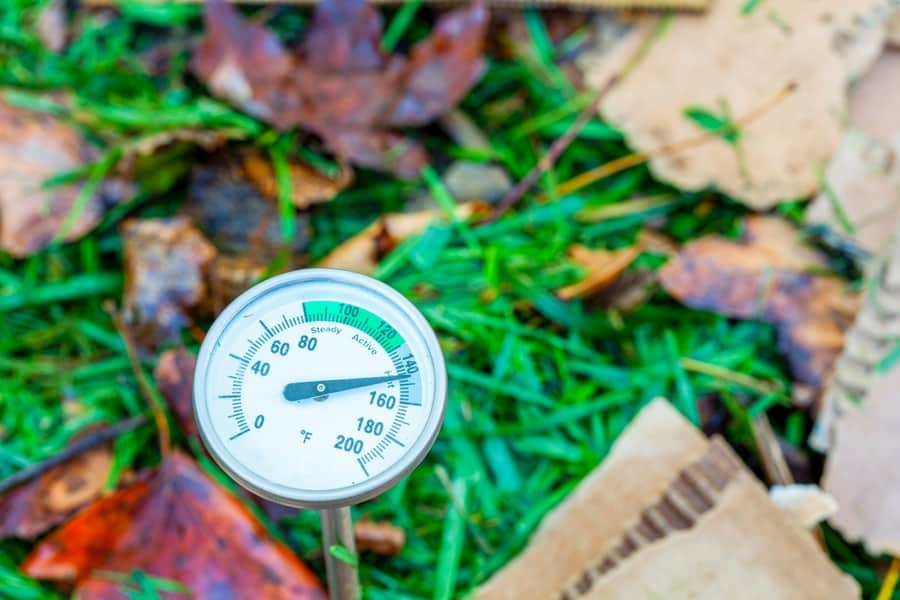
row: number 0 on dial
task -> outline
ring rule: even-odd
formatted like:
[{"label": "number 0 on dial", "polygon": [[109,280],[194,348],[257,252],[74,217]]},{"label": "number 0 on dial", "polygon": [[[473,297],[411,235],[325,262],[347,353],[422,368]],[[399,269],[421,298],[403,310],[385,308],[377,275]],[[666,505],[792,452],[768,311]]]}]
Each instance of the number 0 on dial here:
[{"label": "number 0 on dial", "polygon": [[446,371],[434,332],[414,306],[393,289],[364,275],[329,269],[308,269],[281,275],[257,285],[236,299],[216,320],[201,347],[194,379],[194,407],[201,436],[215,460],[242,485],[268,499],[292,506],[323,508],[358,503],[388,489],[415,467],[427,454],[441,426],[446,398]]}]

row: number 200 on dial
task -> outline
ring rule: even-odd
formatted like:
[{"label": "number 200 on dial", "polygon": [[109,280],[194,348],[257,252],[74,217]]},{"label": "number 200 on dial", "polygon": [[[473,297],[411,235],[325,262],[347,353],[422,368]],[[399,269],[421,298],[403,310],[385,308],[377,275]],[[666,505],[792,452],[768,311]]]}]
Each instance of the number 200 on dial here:
[{"label": "number 200 on dial", "polygon": [[307,269],[275,277],[246,291],[219,316],[207,335],[198,358],[194,384],[194,408],[202,438],[216,461],[243,486],[278,503],[314,508],[347,505],[365,500],[389,488],[416,466],[428,452],[441,426],[446,398],[445,366],[435,335],[416,308],[392,288],[359,274],[329,269]]}]

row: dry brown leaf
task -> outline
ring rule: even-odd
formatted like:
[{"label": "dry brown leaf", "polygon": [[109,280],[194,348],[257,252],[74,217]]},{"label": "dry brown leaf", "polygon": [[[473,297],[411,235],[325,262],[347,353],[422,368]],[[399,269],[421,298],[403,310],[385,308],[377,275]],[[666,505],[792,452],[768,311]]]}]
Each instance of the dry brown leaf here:
[{"label": "dry brown leaf", "polygon": [[[48,179],[80,167],[94,157],[77,130],[47,114],[34,112],[12,106],[0,99],[0,248],[18,257],[24,257],[43,249],[59,234],[78,197],[80,186],[74,184],[44,188],[44,182]],[[116,201],[100,189],[77,214],[63,237],[65,241],[75,240],[90,231],[103,215],[108,205]]]},{"label": "dry brown leaf", "polygon": [[193,383],[193,376],[196,360],[193,354],[183,348],[164,351],[161,355],[154,371],[154,378],[159,390],[177,419],[184,433],[190,436],[197,436],[198,431],[193,411],[192,399]]},{"label": "dry brown leaf", "polygon": [[[869,15],[878,0],[855,3],[831,0],[813,5],[785,0],[770,2],[747,15],[742,15],[743,0],[720,0],[703,16],[674,16],[632,71],[611,91],[600,109],[605,118],[624,132],[630,144],[638,150],[649,151],[682,140],[694,138],[703,131],[683,113],[685,109],[695,106],[721,115],[723,102],[732,118],[740,118],[772,103],[792,83],[797,88],[741,129],[737,146],[715,137],[708,142],[653,159],[649,165],[657,176],[682,188],[694,190],[714,186],[758,209],[770,207],[780,201],[808,195],[818,187],[813,167],[827,160],[836,148],[840,137],[839,115],[844,112],[847,69],[834,48],[836,33],[856,22],[856,15]],[[583,64],[589,84],[598,87],[604,86],[610,74],[621,70],[626,50],[616,49],[599,56],[586,57]],[[622,43],[637,45],[653,24],[647,22]]]},{"label": "dry brown leaf", "polygon": [[556,294],[563,300],[589,297],[601,291],[617,280],[640,253],[640,249],[635,246],[612,251],[604,250],[595,250],[576,244],[569,249],[570,258],[585,270],[585,277],[577,282],[559,289]]},{"label": "dry brown leaf", "polygon": [[547,515],[523,552],[473,594],[476,600],[565,597],[569,599],[646,598],[699,598],[846,599],[859,597],[858,584],[838,571],[805,530],[770,502],[763,488],[720,439],[709,442],[662,399],[647,405],[615,443],[608,457],[556,508]]},{"label": "dry brown leaf", "polygon": [[785,353],[795,379],[803,383],[822,385],[834,359],[843,347],[844,333],[856,314],[858,300],[838,278],[804,272],[822,261],[800,243],[797,232],[774,217],[751,217],[746,219],[743,239],[737,243],[718,236],[708,236],[694,240],[685,245],[679,255],[660,270],[660,282],[669,293],[683,303],[697,309],[715,311],[730,317],[765,320],[777,326],[780,347]]},{"label": "dry brown leaf", "polygon": [[[432,223],[445,218],[447,213],[442,209],[432,209],[409,213],[391,213],[383,215],[377,220],[359,233],[345,241],[320,261],[317,266],[349,270],[365,274],[372,273],[381,259],[402,241],[422,232]],[[457,218],[466,218],[474,214],[484,206],[479,203],[468,203],[455,206]]]},{"label": "dry brown leaf", "polygon": [[406,541],[405,531],[401,528],[387,522],[376,522],[368,520],[362,520],[355,523],[354,528],[356,547],[358,552],[368,552],[388,556],[396,556],[403,548]]},{"label": "dry brown leaf", "polygon": [[827,225],[831,231],[854,240],[858,244],[871,252],[880,252],[894,231],[894,224],[900,217],[900,112],[893,107],[900,106],[900,51],[885,52],[854,88],[850,100],[850,128],[845,132],[837,152],[830,162],[824,174],[826,189],[810,204],[806,214],[807,223]]},{"label": "dry brown leaf", "polygon": [[823,488],[837,500],[839,508],[831,522],[849,541],[862,541],[870,553],[900,555],[900,516],[897,511],[900,500],[900,462],[896,461],[900,453],[900,403],[896,392],[900,389],[900,368],[895,366],[886,373],[874,373],[870,388],[860,405],[847,404],[843,415],[837,420],[832,448],[829,454],[823,479]]},{"label": "dry brown leaf", "polygon": [[131,219],[122,222],[121,229],[124,249],[126,280],[124,296],[124,313],[126,319],[134,329],[138,340],[146,347],[155,347],[164,342],[176,341],[181,328],[189,322],[188,311],[202,302],[207,297],[207,287],[204,278],[204,269],[216,253],[215,247],[184,217],[141,220]]},{"label": "dry brown leaf", "polygon": [[0,538],[15,537],[32,540],[63,521],[77,509],[98,498],[101,494],[112,464],[111,444],[103,444],[92,447],[49,470],[42,475],[13,489],[0,498]]},{"label": "dry brown leaf", "polygon": [[[353,178],[353,172],[347,165],[342,166],[336,178],[331,178],[312,168],[303,164],[291,162],[288,166],[290,175],[292,192],[292,201],[295,207],[305,209],[312,205],[329,201],[349,186]],[[258,189],[264,195],[274,199],[278,198],[278,186],[273,166],[270,160],[258,154],[250,154],[244,157],[242,164],[246,176]]]}]

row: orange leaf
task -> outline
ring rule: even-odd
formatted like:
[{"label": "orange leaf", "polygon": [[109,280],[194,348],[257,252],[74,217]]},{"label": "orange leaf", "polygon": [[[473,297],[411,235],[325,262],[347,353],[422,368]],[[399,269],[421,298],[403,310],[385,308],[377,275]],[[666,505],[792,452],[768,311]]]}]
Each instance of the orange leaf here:
[{"label": "orange leaf", "polygon": [[287,547],[269,538],[262,526],[242,504],[202,473],[191,458],[176,451],[156,470],[146,472],[132,484],[92,504],[38,545],[22,564],[22,571],[35,578],[75,583],[75,593],[84,600],[123,597],[116,583],[97,576],[96,570],[128,573],[138,570],[152,576],[177,581],[188,587],[196,598],[324,599],[325,595],[316,577]]}]

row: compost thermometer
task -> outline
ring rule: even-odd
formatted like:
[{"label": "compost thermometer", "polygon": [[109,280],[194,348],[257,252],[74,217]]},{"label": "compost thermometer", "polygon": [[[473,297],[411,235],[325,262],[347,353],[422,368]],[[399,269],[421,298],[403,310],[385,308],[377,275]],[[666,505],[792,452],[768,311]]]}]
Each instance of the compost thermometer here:
[{"label": "compost thermometer", "polygon": [[354,550],[349,506],[375,496],[397,483],[425,457],[440,430],[446,399],[446,370],[436,336],[418,310],[394,289],[365,275],[330,269],[307,269],[280,275],[255,286],[233,301],[214,322],[202,345],[197,362],[194,384],[194,409],[201,437],[217,463],[239,484],[265,498],[289,506],[320,509],[331,598],[355,598],[358,592],[355,570],[347,563],[334,558],[329,550],[336,543]]}]

